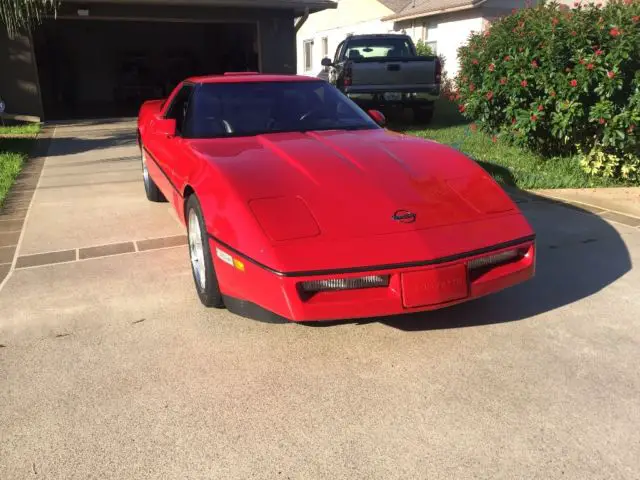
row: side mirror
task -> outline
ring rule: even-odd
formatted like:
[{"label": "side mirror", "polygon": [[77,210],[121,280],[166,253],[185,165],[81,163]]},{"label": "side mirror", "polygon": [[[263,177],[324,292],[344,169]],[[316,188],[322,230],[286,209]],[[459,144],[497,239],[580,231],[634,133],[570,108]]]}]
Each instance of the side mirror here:
[{"label": "side mirror", "polygon": [[323,67],[329,67],[333,64],[330,58],[325,57],[325,58],[322,59],[321,63]]},{"label": "side mirror", "polygon": [[175,136],[177,127],[176,120],[172,119],[158,118],[155,122],[154,128],[155,132],[161,135],[166,135],[167,137],[171,137]]},{"label": "side mirror", "polygon": [[386,126],[386,118],[384,114],[378,110],[369,110],[368,113],[371,118],[380,126],[382,127]]}]

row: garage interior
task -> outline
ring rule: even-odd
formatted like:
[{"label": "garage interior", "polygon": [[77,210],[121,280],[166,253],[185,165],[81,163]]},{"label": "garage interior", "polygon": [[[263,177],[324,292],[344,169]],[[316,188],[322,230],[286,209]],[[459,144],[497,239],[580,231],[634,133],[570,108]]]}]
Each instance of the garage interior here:
[{"label": "garage interior", "polygon": [[220,22],[198,23],[187,21],[120,21],[77,19],[60,19],[45,22],[34,34],[33,39],[45,119],[58,120],[136,116],[142,101],[166,97],[182,79],[195,75],[218,74],[228,71],[260,71],[260,57],[257,23],[224,23]]}]

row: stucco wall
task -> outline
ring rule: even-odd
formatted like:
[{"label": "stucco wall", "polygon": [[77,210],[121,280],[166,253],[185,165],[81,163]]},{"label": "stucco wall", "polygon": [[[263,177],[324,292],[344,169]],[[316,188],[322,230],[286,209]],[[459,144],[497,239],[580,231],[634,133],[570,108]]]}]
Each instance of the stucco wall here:
[{"label": "stucco wall", "polygon": [[30,38],[26,32],[13,38],[9,38],[4,27],[0,24],[0,97],[6,102],[6,113],[14,115],[42,117],[42,109],[40,100],[35,61],[31,47]]},{"label": "stucco wall", "polygon": [[[394,12],[375,0],[340,0],[336,9],[328,10],[312,14],[297,35],[297,74],[316,75],[321,71],[322,49],[322,38],[328,38],[328,55],[332,58],[338,45],[349,33],[358,34],[385,33],[393,30],[393,26],[386,22],[382,22],[382,18]],[[313,40],[312,57],[312,70],[306,71],[304,67],[304,41]]]},{"label": "stucco wall", "polygon": [[481,31],[483,27],[483,19],[480,11],[474,10],[456,12],[395,23],[393,28],[397,31],[403,31],[412,37],[415,42],[421,39],[430,42],[436,42],[437,54],[445,57],[445,70],[449,78],[453,78],[457,73],[459,66],[457,58],[457,49],[465,44],[472,31]]}]

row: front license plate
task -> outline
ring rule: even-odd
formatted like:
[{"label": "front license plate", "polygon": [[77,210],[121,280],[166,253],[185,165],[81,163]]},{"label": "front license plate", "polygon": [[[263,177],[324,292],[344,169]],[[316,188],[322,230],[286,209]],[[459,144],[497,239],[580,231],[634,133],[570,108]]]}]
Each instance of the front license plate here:
[{"label": "front license plate", "polygon": [[401,101],[402,99],[402,94],[398,92],[387,92],[389,93],[384,93],[384,99],[387,101]]},{"label": "front license plate", "polygon": [[468,296],[467,270],[465,265],[463,264],[401,274],[401,278],[403,305],[407,308],[413,308],[440,304],[462,299]]}]

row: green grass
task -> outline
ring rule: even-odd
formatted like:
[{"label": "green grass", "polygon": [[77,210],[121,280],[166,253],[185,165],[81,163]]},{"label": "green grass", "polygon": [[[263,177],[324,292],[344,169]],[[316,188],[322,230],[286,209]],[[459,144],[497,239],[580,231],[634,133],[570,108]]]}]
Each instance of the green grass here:
[{"label": "green grass", "polygon": [[433,121],[427,129],[402,123],[390,124],[390,129],[425,138],[453,146],[475,160],[497,180],[504,185],[515,186],[522,189],[535,189],[603,187],[623,185],[618,181],[590,176],[582,171],[576,158],[546,158],[522,148],[507,144],[499,139],[495,143],[487,134],[471,131],[468,122],[458,114],[454,104],[445,100],[441,100],[437,103]]},{"label": "green grass", "polygon": [[13,183],[20,172],[24,163],[28,157],[40,127],[37,123],[27,125],[0,127],[0,206],[2,205]]},{"label": "green grass", "polygon": [[29,124],[12,125],[4,126],[0,126],[0,137],[25,136],[36,135],[40,130],[40,124],[36,123],[27,123]]}]

